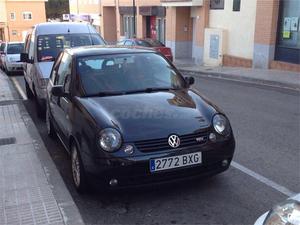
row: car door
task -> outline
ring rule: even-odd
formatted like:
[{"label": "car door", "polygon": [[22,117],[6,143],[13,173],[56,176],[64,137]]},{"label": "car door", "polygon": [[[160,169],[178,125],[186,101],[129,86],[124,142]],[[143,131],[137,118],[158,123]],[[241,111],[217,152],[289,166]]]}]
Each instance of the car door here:
[{"label": "car door", "polygon": [[[69,96],[65,96],[67,97],[52,97],[54,102],[53,107],[53,116],[56,122],[59,129],[59,135],[63,142],[67,143],[68,138],[71,131],[71,126],[70,117],[69,113],[72,106],[71,97]],[[65,52],[64,52],[61,58],[60,64],[59,64],[56,76],[55,75],[54,85],[58,85],[63,86],[65,93],[70,93],[71,76],[72,66],[72,56]]]}]

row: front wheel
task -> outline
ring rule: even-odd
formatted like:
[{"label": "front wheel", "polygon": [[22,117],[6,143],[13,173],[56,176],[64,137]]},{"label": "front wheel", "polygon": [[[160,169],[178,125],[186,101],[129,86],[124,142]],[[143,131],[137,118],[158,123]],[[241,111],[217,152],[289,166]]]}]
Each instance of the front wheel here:
[{"label": "front wheel", "polygon": [[73,143],[71,147],[71,162],[72,176],[73,180],[76,190],[80,193],[84,193],[87,189],[87,181],[82,162],[78,149],[75,143]]}]

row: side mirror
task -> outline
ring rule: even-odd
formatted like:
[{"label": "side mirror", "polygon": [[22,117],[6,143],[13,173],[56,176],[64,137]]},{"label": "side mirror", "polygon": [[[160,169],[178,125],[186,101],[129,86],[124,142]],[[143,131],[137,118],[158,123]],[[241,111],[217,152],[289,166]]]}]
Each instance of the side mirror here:
[{"label": "side mirror", "polygon": [[64,92],[64,88],[63,85],[55,85],[57,86],[53,86],[51,90],[52,95],[58,97],[67,97],[68,95],[68,94]]},{"label": "side mirror", "polygon": [[195,81],[194,77],[185,77],[186,82],[189,88],[191,86],[195,83]]},{"label": "side mirror", "polygon": [[30,60],[29,59],[28,53],[21,53],[20,56],[20,62],[22,62],[26,63]]}]

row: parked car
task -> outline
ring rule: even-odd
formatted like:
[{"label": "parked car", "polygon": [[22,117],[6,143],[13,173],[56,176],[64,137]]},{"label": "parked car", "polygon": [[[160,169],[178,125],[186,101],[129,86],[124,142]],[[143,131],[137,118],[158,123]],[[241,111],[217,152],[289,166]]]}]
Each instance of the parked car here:
[{"label": "parked car", "polygon": [[36,109],[38,116],[43,117],[45,112],[46,89],[53,63],[60,51],[66,48],[70,48],[79,46],[96,45],[100,45],[105,44],[104,40],[90,24],[82,23],[65,22],[61,23],[56,23],[43,23],[36,25],[32,31],[28,32],[25,45],[25,53],[22,54],[22,62],[25,62],[24,73],[27,97],[30,99],[35,98],[36,102]]},{"label": "parked car", "polygon": [[273,207],[273,209],[265,213],[257,219],[257,220],[254,225],[299,225],[300,223],[300,193],[290,198],[285,201],[284,202]]},{"label": "parked car", "polygon": [[24,63],[20,62],[20,55],[22,51],[23,53],[24,47],[24,43],[22,42],[7,42],[5,45],[4,50],[2,53],[1,61],[2,61],[3,68],[7,75],[8,75],[13,72],[22,72],[23,70],[23,64]]},{"label": "parked car", "polygon": [[173,62],[173,57],[171,48],[167,47],[163,44],[157,40],[151,39],[124,39],[120,41],[119,41],[117,45],[123,46],[121,45],[130,46],[140,46],[145,47],[152,48],[159,52],[160,52],[168,59],[172,62]]},{"label": "parked car", "polygon": [[97,186],[110,188],[136,186],[213,175],[227,170],[233,157],[235,146],[235,142],[229,121],[223,112],[199,93],[189,87],[195,82],[192,77],[184,78],[176,68],[158,52],[151,50],[138,48],[86,47],[82,48],[64,50],[57,59],[52,70],[47,89],[47,101],[46,120],[48,133],[51,137],[57,135],[71,156],[71,165],[74,183],[78,191],[84,191],[89,181]]},{"label": "parked car", "polygon": [[0,45],[0,69],[4,70],[3,64],[4,60],[5,53],[4,52],[6,44],[6,42],[2,42]]}]

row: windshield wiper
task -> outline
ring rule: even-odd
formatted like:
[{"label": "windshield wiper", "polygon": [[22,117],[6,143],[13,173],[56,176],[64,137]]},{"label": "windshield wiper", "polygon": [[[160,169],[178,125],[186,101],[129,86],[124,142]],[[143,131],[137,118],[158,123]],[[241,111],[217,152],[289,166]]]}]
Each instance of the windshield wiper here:
[{"label": "windshield wiper", "polygon": [[123,95],[126,93],[124,92],[120,92],[110,91],[106,91],[104,92],[99,92],[94,94],[86,95],[84,96],[87,97],[99,97],[112,96]]},{"label": "windshield wiper", "polygon": [[144,93],[150,93],[160,91],[166,91],[175,90],[179,90],[179,88],[167,87],[157,87],[153,88],[150,88],[135,90],[130,91],[126,91],[126,94]]}]

